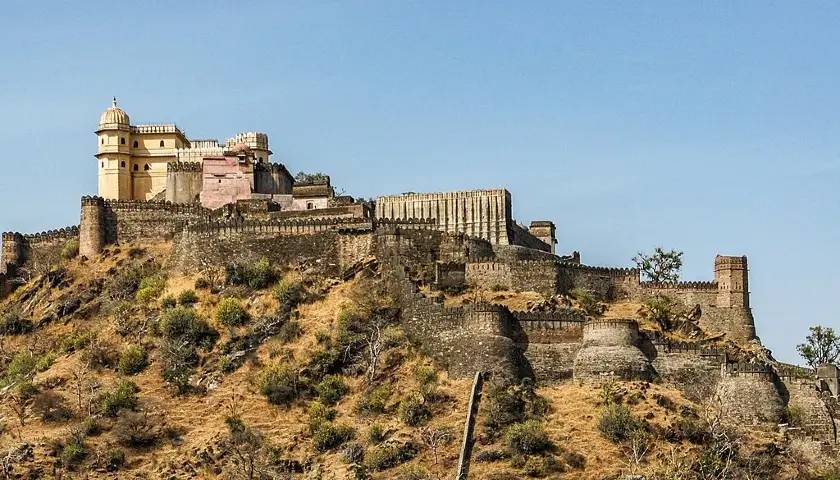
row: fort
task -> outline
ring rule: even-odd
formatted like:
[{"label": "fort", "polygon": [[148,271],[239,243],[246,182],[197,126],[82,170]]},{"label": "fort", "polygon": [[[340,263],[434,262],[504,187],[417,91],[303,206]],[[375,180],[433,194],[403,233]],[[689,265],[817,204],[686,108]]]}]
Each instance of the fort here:
[{"label": "fort", "polygon": [[67,241],[78,240],[80,255],[91,260],[111,246],[165,241],[174,244],[174,268],[191,272],[205,265],[266,258],[274,262],[303,264],[332,277],[345,278],[373,260],[400,304],[406,334],[454,376],[469,377],[480,371],[516,380],[529,377],[542,384],[567,380],[598,381],[609,378],[651,380],[682,385],[692,382],[715,384],[722,403],[733,417],[745,422],[779,422],[787,406],[800,405],[807,415],[810,433],[830,443],[836,442],[836,431],[824,399],[837,396],[838,370],[825,369],[819,377],[792,376],[773,360],[723,348],[704,341],[680,342],[642,328],[635,318],[593,318],[578,308],[560,307],[547,311],[518,311],[481,299],[465,306],[446,306],[437,291],[494,288],[552,296],[565,295],[576,289],[586,289],[598,300],[643,302],[654,297],[666,298],[696,313],[696,322],[706,338],[724,339],[740,346],[759,345],[750,305],[747,256],[715,256],[712,280],[701,282],[645,283],[638,268],[590,266],[582,263],[580,254],[557,255],[556,225],[549,220],[535,220],[526,227],[512,219],[512,196],[505,188],[441,193],[406,193],[379,197],[373,203],[335,195],[329,177],[295,179],[284,165],[272,163],[267,134],[240,133],[225,141],[188,139],[176,125],[131,125],[127,114],[114,103],[101,117],[97,130],[98,195],[81,198],[79,224],[38,234],[2,233],[0,295],[9,293],[24,273],[53,262]]}]

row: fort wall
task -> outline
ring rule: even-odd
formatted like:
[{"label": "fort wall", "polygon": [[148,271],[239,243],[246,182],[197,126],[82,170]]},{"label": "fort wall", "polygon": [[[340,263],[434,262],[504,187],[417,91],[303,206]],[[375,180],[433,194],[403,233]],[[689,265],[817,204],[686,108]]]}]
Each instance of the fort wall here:
[{"label": "fort wall", "polygon": [[731,363],[725,365],[722,369],[721,379],[718,385],[716,395],[719,400],[722,412],[725,418],[731,422],[750,423],[778,423],[784,418],[785,402],[779,387],[781,383],[774,370],[769,365],[748,363]]},{"label": "fort wall", "polygon": [[166,193],[166,201],[172,203],[185,204],[198,203],[200,200],[200,195],[203,181],[202,166],[201,162],[170,162],[167,166]]},{"label": "fort wall", "polygon": [[584,380],[600,380],[606,378],[635,379],[652,379],[655,373],[648,359],[639,347],[640,339],[638,324],[633,320],[615,320],[598,319],[587,321],[583,327],[583,345],[576,355],[574,363],[574,378]]}]

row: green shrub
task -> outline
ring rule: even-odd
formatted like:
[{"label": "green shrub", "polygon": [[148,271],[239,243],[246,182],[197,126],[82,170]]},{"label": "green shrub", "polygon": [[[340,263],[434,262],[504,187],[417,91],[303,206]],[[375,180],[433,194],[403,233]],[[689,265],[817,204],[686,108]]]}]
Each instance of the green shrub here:
[{"label": "green shrub", "polygon": [[39,356],[34,367],[37,372],[43,372],[49,369],[52,364],[56,359],[58,355],[54,351],[49,351]]},{"label": "green shrub", "polygon": [[25,317],[17,310],[11,310],[0,316],[0,335],[15,335],[29,333],[33,328],[33,323],[29,318]]},{"label": "green shrub", "polygon": [[410,426],[417,426],[425,422],[431,418],[432,414],[425,402],[424,398],[419,394],[414,393],[401,401],[398,408],[398,413],[401,420],[406,424]]},{"label": "green shrub", "polygon": [[342,451],[342,461],[347,464],[359,464],[363,462],[365,449],[364,450],[364,446],[356,442],[350,442],[345,445]]},{"label": "green shrub", "polygon": [[167,310],[162,316],[159,324],[159,328],[162,334],[169,339],[177,339],[184,340],[194,345],[209,347],[214,344],[219,334],[204,320],[200,318],[194,309],[187,307],[180,306],[175,308]]},{"label": "green shrub", "polygon": [[197,362],[198,358],[195,347],[191,344],[185,343],[177,339],[172,340],[166,339],[161,343],[160,354],[163,365],[162,377],[167,382],[176,387],[179,394],[185,394],[191,390],[190,379],[194,372],[194,366]]},{"label": "green shrub", "polygon": [[298,375],[292,368],[283,366],[275,365],[266,368],[261,374],[259,378],[258,383],[261,393],[266,396],[271,403],[279,405],[287,405],[298,398],[299,393],[301,386],[301,380]]},{"label": "green shrub", "polygon": [[118,368],[120,372],[126,375],[132,375],[141,372],[148,364],[148,359],[146,349],[139,345],[129,345],[121,352],[118,363]]},{"label": "green shrub", "polygon": [[385,470],[409,461],[417,455],[417,447],[410,443],[401,444],[394,442],[390,442],[383,445],[369,449],[365,455],[365,465],[372,470],[379,471]]},{"label": "green shrub", "polygon": [[166,286],[166,278],[161,275],[155,275],[146,277],[141,280],[137,291],[134,298],[139,302],[144,303],[148,303],[160,297]]},{"label": "green shrub", "polygon": [[335,419],[337,412],[333,409],[326,406],[319,402],[315,401],[310,403],[307,411],[308,415],[308,423],[310,434],[313,434],[322,423],[326,422],[330,422]]},{"label": "green shrub", "polygon": [[60,344],[60,351],[63,353],[69,353],[82,350],[90,344],[95,337],[94,332],[83,330],[77,330],[72,333],[62,338]]},{"label": "green shrub", "polygon": [[248,321],[249,317],[248,313],[242,306],[239,301],[233,298],[224,298],[219,303],[215,314],[216,321],[225,326],[236,326],[241,325]]},{"label": "green shrub", "polygon": [[367,439],[370,444],[378,444],[382,442],[386,439],[386,433],[383,427],[379,424],[372,424],[368,431]]},{"label": "green shrub", "polygon": [[174,308],[177,304],[177,302],[176,298],[172,295],[167,295],[163,297],[160,299],[161,307],[166,309],[170,308]]},{"label": "green shrub", "polygon": [[127,300],[134,296],[141,284],[141,279],[154,271],[154,265],[135,263],[119,270],[108,279],[105,288],[108,297],[112,300]]},{"label": "green shrub", "polygon": [[323,404],[332,405],[339,401],[342,397],[348,393],[349,389],[347,385],[341,377],[336,375],[327,375],[315,388],[319,398]]},{"label": "green shrub", "polygon": [[111,417],[116,417],[121,409],[132,410],[137,407],[138,400],[137,393],[139,389],[133,382],[126,380],[121,380],[112,391],[102,394],[99,399],[100,412],[105,415]]},{"label": "green shrub", "polygon": [[324,452],[336,448],[354,437],[354,432],[353,428],[345,425],[335,425],[329,422],[322,422],[315,430],[312,437],[314,445],[317,451]]},{"label": "green shrub", "polygon": [[96,436],[102,433],[103,427],[101,423],[96,418],[92,417],[88,417],[80,424],[79,428],[80,432],[85,436]]},{"label": "green shrub", "polygon": [[38,388],[29,380],[24,380],[18,379],[14,389],[15,393],[24,401],[28,400],[34,397],[39,392]]},{"label": "green shrub", "polygon": [[87,452],[85,447],[82,442],[75,440],[71,440],[66,443],[62,449],[60,454],[60,458],[63,465],[68,468],[71,468],[77,465],[85,459]]},{"label": "green shrub", "polygon": [[33,373],[37,364],[37,358],[29,352],[21,351],[14,355],[6,367],[5,374],[6,383],[10,383],[17,381],[26,377]]},{"label": "green shrub", "polygon": [[203,277],[200,277],[196,279],[194,284],[194,288],[198,290],[202,290],[207,289],[211,287],[210,282],[207,278]]},{"label": "green shrub", "polygon": [[614,442],[621,442],[631,438],[634,431],[645,428],[643,422],[633,417],[628,408],[624,405],[612,403],[606,406],[602,412],[598,424],[598,429],[604,436]]},{"label": "green shrub", "polygon": [[268,287],[274,279],[274,271],[268,259],[262,258],[251,266],[246,270],[247,282],[251,288],[259,290]]},{"label": "green shrub", "polygon": [[277,299],[281,306],[291,310],[300,303],[303,297],[304,289],[303,285],[299,282],[283,279],[272,289],[273,296]]},{"label": "green shrub", "polygon": [[522,468],[523,474],[530,477],[543,477],[552,472],[561,468],[553,456],[530,456],[527,460]]},{"label": "green shrub", "polygon": [[302,330],[298,321],[292,320],[287,320],[280,328],[276,336],[281,342],[286,343],[290,342],[300,336]]},{"label": "green shrub", "polygon": [[365,414],[378,414],[385,413],[387,407],[387,403],[392,395],[391,388],[387,385],[381,385],[374,388],[360,398],[356,405],[356,411]]},{"label": "green shrub", "polygon": [[71,239],[66,242],[63,246],[61,252],[61,257],[68,260],[74,258],[78,255],[79,251],[79,241],[76,239]]},{"label": "green shrub", "polygon": [[110,448],[104,452],[103,457],[103,461],[105,469],[109,472],[113,472],[119,470],[125,463],[125,453],[121,449],[115,448]]},{"label": "green shrub", "polygon": [[589,316],[600,316],[605,310],[605,306],[598,301],[591,290],[580,287],[576,287],[570,291],[571,296],[577,301],[581,309]]},{"label": "green shrub", "polygon": [[192,305],[198,302],[198,297],[194,290],[185,290],[180,293],[178,297],[178,303],[185,306]]},{"label": "green shrub", "polygon": [[511,425],[507,430],[505,434],[505,441],[508,447],[516,453],[531,454],[543,452],[551,447],[551,443],[540,421],[534,419]]}]

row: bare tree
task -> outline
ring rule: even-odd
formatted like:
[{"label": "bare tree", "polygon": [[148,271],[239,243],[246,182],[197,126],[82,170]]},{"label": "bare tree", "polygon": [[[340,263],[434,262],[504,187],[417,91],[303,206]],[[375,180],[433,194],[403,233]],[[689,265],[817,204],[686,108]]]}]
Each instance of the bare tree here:
[{"label": "bare tree", "polygon": [[423,427],[420,432],[421,438],[423,442],[430,450],[432,452],[434,465],[438,465],[438,449],[443,446],[448,445],[451,441],[453,437],[448,429],[433,427]]}]

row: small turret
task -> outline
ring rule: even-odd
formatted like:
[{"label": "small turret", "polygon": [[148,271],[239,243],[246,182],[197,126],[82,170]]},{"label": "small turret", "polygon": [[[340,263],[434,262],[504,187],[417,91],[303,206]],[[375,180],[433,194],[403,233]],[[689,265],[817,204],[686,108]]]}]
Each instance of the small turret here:
[{"label": "small turret", "polygon": [[748,279],[747,256],[724,256],[718,255],[715,259],[715,279],[718,285],[718,297],[717,302],[719,307],[738,307],[749,308],[749,296]]},{"label": "small turret", "polygon": [[128,114],[117,106],[116,98],[114,98],[111,106],[102,113],[96,133],[98,146],[96,157],[98,161],[98,192],[101,197],[120,200],[131,199],[132,187],[130,166],[131,150],[131,133],[130,120]]}]

